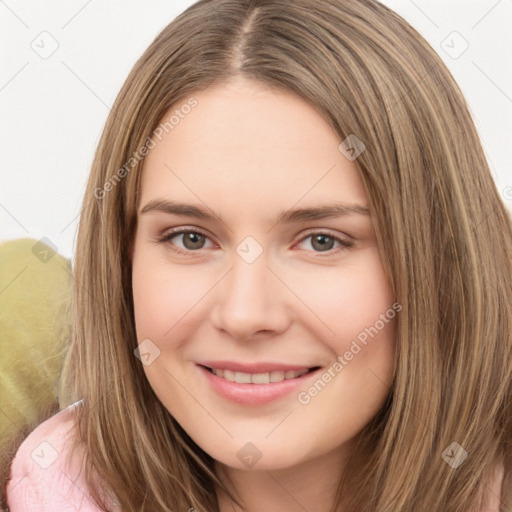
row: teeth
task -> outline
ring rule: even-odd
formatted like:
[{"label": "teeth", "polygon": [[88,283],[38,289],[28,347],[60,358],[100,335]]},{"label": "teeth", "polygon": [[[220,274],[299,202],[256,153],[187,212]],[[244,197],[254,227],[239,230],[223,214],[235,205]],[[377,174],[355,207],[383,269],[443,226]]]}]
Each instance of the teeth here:
[{"label": "teeth", "polygon": [[272,371],[270,374],[270,382],[277,382],[281,381],[285,379],[285,372],[283,371],[278,370],[276,371]]},{"label": "teeth", "polygon": [[[220,377],[222,377],[227,380],[233,382],[235,382],[235,372],[234,372],[230,370],[223,370],[225,371],[220,370],[216,370],[220,375],[216,374]],[[223,376],[222,374],[223,372]]]},{"label": "teeth", "polygon": [[268,384],[270,381],[270,373],[261,373],[257,374],[253,374],[251,377],[251,382],[254,384]]},{"label": "teeth", "polygon": [[235,372],[235,382],[240,383],[251,383],[251,374],[240,372]]},{"label": "teeth", "polygon": [[230,370],[212,369],[212,372],[217,376],[231,382],[242,383],[265,384],[297,378],[309,372],[309,370],[305,369],[298,371],[286,371],[278,370],[270,372],[253,374],[242,372],[234,372]]}]

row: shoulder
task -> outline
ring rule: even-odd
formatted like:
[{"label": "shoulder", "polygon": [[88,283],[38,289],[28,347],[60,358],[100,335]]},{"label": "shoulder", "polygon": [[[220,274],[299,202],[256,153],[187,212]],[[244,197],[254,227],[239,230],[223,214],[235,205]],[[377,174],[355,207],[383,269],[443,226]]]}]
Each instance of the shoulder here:
[{"label": "shoulder", "polygon": [[81,402],[77,402],[62,410],[38,426],[24,441],[17,452],[11,467],[11,478],[7,486],[7,500],[10,512],[46,512],[58,510],[64,512],[77,510],[95,512],[99,510],[89,496],[82,469],[83,451],[78,450],[70,456],[70,446],[76,431],[75,413]]}]

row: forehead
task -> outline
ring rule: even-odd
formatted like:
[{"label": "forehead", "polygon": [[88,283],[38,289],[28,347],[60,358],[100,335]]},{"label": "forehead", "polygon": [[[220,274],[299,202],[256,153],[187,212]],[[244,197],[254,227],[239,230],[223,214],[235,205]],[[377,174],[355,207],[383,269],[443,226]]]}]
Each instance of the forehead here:
[{"label": "forehead", "polygon": [[193,109],[185,108],[188,98],[172,106],[163,118],[163,124],[175,113],[172,128],[161,134],[161,140],[154,138],[156,145],[145,158],[142,179],[141,204],[155,196],[194,200],[207,199],[220,208],[237,203],[248,207],[261,207],[263,201],[270,209],[274,201],[278,207],[291,206],[298,201],[318,203],[317,199],[366,203],[366,194],[356,166],[339,151],[340,139],[332,128],[314,108],[298,96],[288,91],[270,89],[258,83],[245,80],[238,81],[214,86],[192,95],[197,103]]}]

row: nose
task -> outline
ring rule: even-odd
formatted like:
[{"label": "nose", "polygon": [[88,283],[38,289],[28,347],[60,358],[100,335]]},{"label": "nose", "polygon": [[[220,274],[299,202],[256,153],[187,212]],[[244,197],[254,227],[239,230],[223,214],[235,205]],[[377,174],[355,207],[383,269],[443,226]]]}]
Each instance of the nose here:
[{"label": "nose", "polygon": [[246,341],[261,335],[268,337],[285,331],[290,323],[290,311],[284,286],[267,266],[267,260],[264,252],[255,262],[248,263],[234,253],[233,265],[231,270],[216,288],[217,292],[211,316],[212,322],[217,329],[227,332],[233,337],[241,341]]}]

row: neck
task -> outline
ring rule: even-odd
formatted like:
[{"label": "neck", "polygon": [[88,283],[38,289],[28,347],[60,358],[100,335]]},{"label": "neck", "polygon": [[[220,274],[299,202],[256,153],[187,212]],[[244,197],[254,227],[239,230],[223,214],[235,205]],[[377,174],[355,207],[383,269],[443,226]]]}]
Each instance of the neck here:
[{"label": "neck", "polygon": [[285,510],[289,512],[303,512],[307,510],[314,510],[320,512],[342,512],[342,508],[334,506],[337,490],[343,468],[346,461],[346,454],[339,451],[334,451],[321,457],[287,468],[279,469],[245,470],[228,467],[217,462],[216,469],[220,479],[228,489],[244,508],[239,508],[223,489],[217,488],[217,495],[220,512],[281,512]]}]

